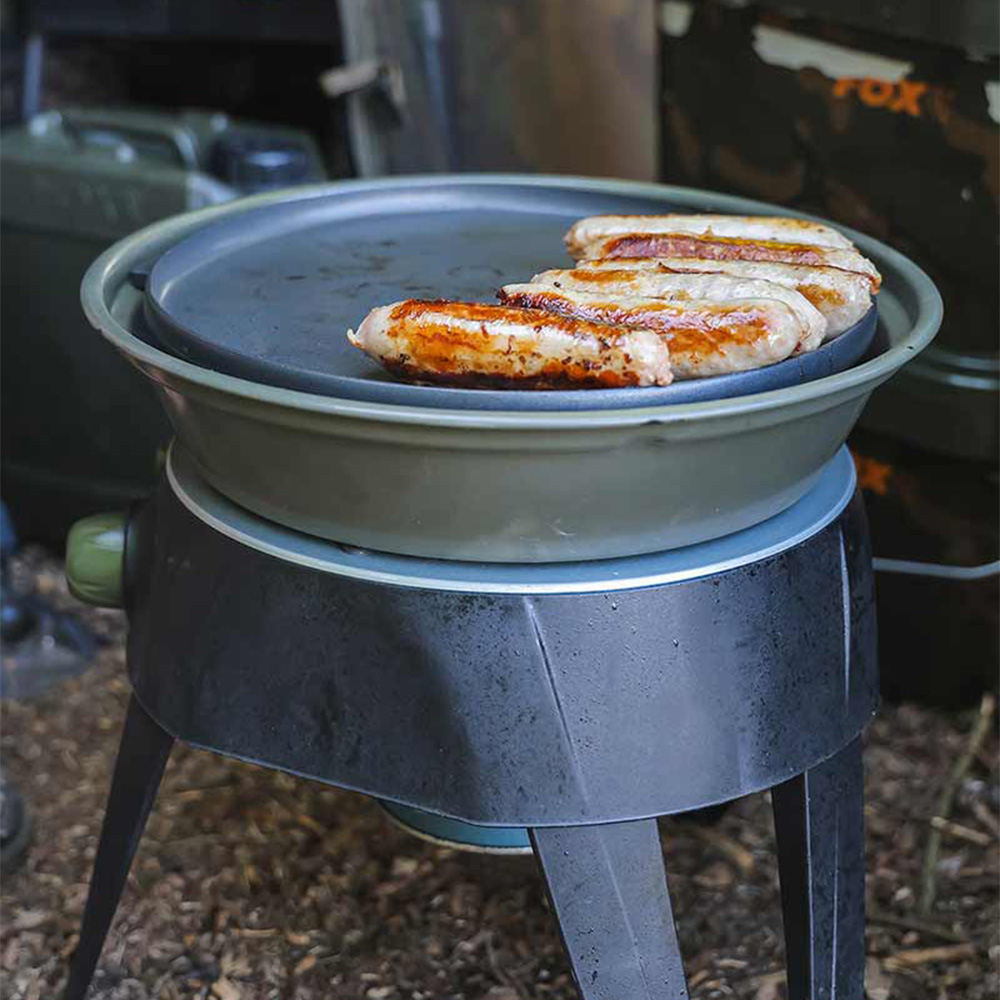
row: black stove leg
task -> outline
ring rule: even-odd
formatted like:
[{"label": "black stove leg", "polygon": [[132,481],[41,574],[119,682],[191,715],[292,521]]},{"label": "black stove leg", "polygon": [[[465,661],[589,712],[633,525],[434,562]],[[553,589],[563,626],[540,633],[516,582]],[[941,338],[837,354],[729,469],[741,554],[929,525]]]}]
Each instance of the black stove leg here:
[{"label": "black stove leg", "polygon": [[666,881],[662,850],[655,819],[604,825],[531,829],[532,845],[541,863],[582,1000],[681,1000],[688,996]]},{"label": "black stove leg", "polygon": [[158,789],[174,740],[150,717],[133,696],[130,701],[124,727],[81,928],[79,943],[73,956],[64,1000],[84,1000],[128,875],[132,860]]},{"label": "black stove leg", "polygon": [[771,790],[777,838],[786,946],[789,1000],[861,1000],[864,991],[865,939],[865,869],[861,743],[859,738],[826,762]]}]

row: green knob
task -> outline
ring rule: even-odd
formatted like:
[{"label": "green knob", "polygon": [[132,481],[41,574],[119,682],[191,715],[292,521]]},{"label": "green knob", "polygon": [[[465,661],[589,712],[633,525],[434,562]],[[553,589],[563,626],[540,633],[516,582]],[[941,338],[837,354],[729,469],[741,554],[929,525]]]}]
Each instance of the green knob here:
[{"label": "green knob", "polygon": [[119,512],[89,516],[75,523],[70,530],[67,541],[65,570],[70,590],[78,599],[93,605],[107,607],[123,607],[124,556],[127,516]]}]

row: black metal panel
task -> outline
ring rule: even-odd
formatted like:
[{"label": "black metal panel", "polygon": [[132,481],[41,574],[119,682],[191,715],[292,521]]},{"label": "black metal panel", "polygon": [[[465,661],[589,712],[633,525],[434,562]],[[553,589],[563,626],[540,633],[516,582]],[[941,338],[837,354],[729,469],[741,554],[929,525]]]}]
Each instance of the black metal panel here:
[{"label": "black metal panel", "polygon": [[36,0],[30,6],[29,20],[32,30],[51,35],[74,35],[96,37],[139,36],[186,37],[318,42],[338,37],[338,18],[333,0],[141,0],[86,0]]},{"label": "black metal panel", "polygon": [[760,6],[781,10],[793,15],[816,17],[828,22],[843,24],[879,32],[893,38],[910,38],[935,44],[955,46],[980,54],[996,54],[1000,49],[1000,8],[994,0],[881,0],[877,4],[864,0],[795,0],[791,3],[784,3],[779,0],[766,0]]},{"label": "black metal panel", "polygon": [[878,702],[870,554],[862,506],[857,497],[839,520],[796,548],[754,565],[692,582],[612,594],[536,597],[467,595],[375,585],[299,567],[232,542],[188,513],[164,484],[136,520],[129,544],[130,670],[137,697],[162,726],[185,741],[475,823],[526,826],[570,825],[630,819],[690,809],[774,785],[837,751],[863,728]]},{"label": "black metal panel", "polygon": [[116,36],[134,34],[161,34],[169,31],[170,17],[170,0],[89,0],[85,4],[75,0],[34,0],[28,7],[28,22],[32,31],[48,34],[107,35]]}]

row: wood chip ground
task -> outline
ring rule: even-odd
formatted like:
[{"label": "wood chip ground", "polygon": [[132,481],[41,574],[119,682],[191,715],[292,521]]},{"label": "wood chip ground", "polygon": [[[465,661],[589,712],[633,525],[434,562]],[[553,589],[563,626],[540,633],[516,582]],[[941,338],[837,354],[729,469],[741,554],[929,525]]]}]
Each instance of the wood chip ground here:
[{"label": "wood chip ground", "polygon": [[[493,858],[445,850],[414,839],[389,824],[371,800],[180,746],[175,750],[90,995],[105,1000],[359,1000],[567,1000],[577,997],[536,866],[531,858]],[[906,705],[883,709],[867,740],[868,927],[868,1000],[984,1000],[1000,993],[997,830],[1000,811],[996,732],[991,731],[963,780],[950,815],[935,823],[942,836],[933,911],[917,916],[922,861],[940,791],[966,741],[977,710],[949,714]],[[94,667],[30,702],[2,704],[2,761],[35,812],[35,841],[21,869],[3,880],[0,937],[0,996],[14,1000],[45,1000],[57,996],[74,946],[128,691],[123,658],[124,621],[118,613],[83,610],[66,595],[58,563],[31,549],[18,560],[17,575],[53,601],[75,608],[107,641]],[[778,887],[769,801],[761,794],[738,802],[710,827],[672,818],[661,822],[678,930],[693,998],[780,1000],[785,996]]]}]

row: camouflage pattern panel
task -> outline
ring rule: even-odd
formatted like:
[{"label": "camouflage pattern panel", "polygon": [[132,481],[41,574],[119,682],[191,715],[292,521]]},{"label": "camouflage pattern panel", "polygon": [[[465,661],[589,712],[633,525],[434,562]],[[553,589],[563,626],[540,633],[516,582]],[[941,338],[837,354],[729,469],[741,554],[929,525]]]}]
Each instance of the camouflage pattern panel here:
[{"label": "camouflage pattern panel", "polygon": [[757,197],[821,215],[872,234],[912,257],[931,274],[943,293],[947,311],[938,344],[957,351],[996,354],[999,318],[997,273],[1000,268],[997,216],[1000,199],[1000,88],[997,59],[970,55],[955,48],[802,18],[792,19],[754,7],[731,8],[706,0],[693,4],[670,0],[660,6],[663,51],[662,170],[664,180]]}]

